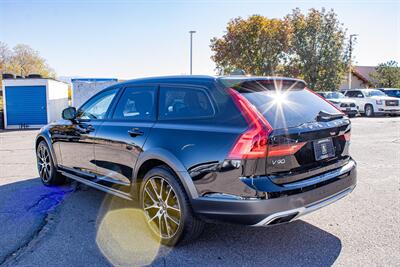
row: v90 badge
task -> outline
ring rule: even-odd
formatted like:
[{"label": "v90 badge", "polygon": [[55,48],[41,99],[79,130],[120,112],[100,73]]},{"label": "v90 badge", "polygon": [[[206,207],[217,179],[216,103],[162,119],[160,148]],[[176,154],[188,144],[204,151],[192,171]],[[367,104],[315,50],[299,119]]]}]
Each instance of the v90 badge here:
[{"label": "v90 badge", "polygon": [[272,160],[272,164],[275,165],[281,165],[286,163],[284,162],[286,162],[284,158],[280,159]]}]

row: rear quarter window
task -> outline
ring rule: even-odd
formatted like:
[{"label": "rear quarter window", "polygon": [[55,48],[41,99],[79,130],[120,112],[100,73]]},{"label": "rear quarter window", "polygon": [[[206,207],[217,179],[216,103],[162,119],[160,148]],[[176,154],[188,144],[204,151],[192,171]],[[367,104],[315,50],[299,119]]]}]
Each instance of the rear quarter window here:
[{"label": "rear quarter window", "polygon": [[163,120],[178,119],[184,119],[205,118],[214,116],[215,112],[212,102],[208,94],[205,89],[199,88],[186,87],[176,86],[160,86],[159,109],[159,119]]}]

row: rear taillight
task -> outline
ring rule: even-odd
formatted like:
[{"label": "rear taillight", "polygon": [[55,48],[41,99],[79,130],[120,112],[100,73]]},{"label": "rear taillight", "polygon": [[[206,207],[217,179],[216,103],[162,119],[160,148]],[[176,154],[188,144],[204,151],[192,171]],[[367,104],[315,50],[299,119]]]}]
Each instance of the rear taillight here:
[{"label": "rear taillight", "polygon": [[348,132],[340,136],[340,137],[346,141],[350,141],[351,137],[351,133],[349,130]]},{"label": "rear taillight", "polygon": [[273,157],[283,156],[292,155],[294,154],[302,148],[306,143],[307,142],[302,142],[300,143],[286,144],[272,145],[268,147],[268,154],[266,155]]},{"label": "rear taillight", "polygon": [[267,150],[268,136],[271,132],[272,128],[265,118],[257,110],[247,99],[234,89],[230,88],[229,92],[233,99],[235,103],[248,123],[249,127],[238,139],[230,152],[228,158],[231,159],[248,159],[265,158],[267,155]]}]

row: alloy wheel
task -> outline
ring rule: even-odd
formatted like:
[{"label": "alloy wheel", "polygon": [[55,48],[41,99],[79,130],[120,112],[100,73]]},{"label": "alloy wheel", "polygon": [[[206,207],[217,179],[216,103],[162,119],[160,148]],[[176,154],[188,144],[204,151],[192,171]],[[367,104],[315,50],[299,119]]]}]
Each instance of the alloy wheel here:
[{"label": "alloy wheel", "polygon": [[52,168],[50,160],[50,154],[46,146],[40,145],[37,151],[38,165],[39,174],[43,181],[48,182],[50,178],[51,172],[51,168]]},{"label": "alloy wheel", "polygon": [[178,198],[176,193],[170,184],[163,177],[155,176],[146,181],[143,190],[142,201],[143,201],[142,205],[147,223],[155,234],[163,239],[169,239],[175,236],[178,231],[181,221],[181,210]]},{"label": "alloy wheel", "polygon": [[372,108],[369,106],[367,106],[366,109],[366,114],[368,117],[372,115]]}]

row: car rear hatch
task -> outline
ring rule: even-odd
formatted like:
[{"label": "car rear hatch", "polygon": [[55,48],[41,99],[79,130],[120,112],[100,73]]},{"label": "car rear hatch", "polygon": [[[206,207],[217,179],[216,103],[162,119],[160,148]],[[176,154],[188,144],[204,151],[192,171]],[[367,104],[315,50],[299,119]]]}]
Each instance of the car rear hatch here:
[{"label": "car rear hatch", "polygon": [[[241,94],[237,98],[244,97],[248,102],[263,119],[259,120],[267,128],[265,132],[267,136],[265,141],[266,145],[262,147],[266,153],[250,157],[246,155],[242,157],[243,177],[268,176],[275,184],[284,184],[296,182],[341,167],[349,161],[348,149],[350,134],[350,122],[348,118],[331,104],[307,88],[303,81],[294,79],[278,78],[253,78],[233,79],[225,78],[223,82],[228,89],[234,94]],[[237,149],[233,154],[232,159],[241,157]]]}]

